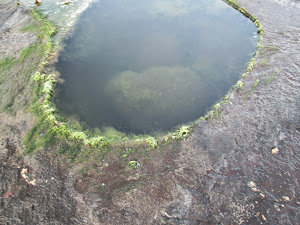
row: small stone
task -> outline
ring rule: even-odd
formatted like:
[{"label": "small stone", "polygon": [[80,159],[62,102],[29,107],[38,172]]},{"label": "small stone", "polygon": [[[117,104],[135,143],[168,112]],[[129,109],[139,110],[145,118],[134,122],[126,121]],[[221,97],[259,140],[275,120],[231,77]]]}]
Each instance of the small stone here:
[{"label": "small stone", "polygon": [[274,148],[273,148],[271,152],[272,152],[273,155],[277,155],[279,153],[279,149],[276,147]]},{"label": "small stone", "polygon": [[251,191],[257,192],[260,190],[255,187],[254,187],[250,189],[253,190]]},{"label": "small stone", "polygon": [[281,198],[285,201],[290,201],[290,198],[286,196],[284,196]]},{"label": "small stone", "polygon": [[265,197],[266,196],[262,193],[260,193],[260,196],[263,200]]},{"label": "small stone", "polygon": [[280,212],[281,211],[279,206],[275,204],[274,206],[277,211]]},{"label": "small stone", "polygon": [[256,187],[256,184],[252,181],[251,180],[248,184],[248,187],[252,188]]}]

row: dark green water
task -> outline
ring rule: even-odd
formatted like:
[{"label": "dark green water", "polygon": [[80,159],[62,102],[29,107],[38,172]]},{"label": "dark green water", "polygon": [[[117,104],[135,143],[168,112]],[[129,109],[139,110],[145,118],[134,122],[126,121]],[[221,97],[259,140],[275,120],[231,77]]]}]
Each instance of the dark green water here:
[{"label": "dark green water", "polygon": [[83,13],[76,26],[73,36],[65,41],[65,47],[59,58],[57,68],[65,82],[58,85],[57,105],[64,114],[77,116],[92,128],[101,128],[110,126],[127,133],[149,133],[159,130],[163,131],[172,129],[176,125],[194,120],[200,117],[236,83],[256,50],[257,38],[256,28],[249,20],[220,0],[103,0],[95,3]]}]

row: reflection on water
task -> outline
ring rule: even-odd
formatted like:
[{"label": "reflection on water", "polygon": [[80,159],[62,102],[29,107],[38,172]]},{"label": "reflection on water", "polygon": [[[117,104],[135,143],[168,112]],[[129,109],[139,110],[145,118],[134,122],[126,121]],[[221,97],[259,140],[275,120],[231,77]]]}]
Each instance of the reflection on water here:
[{"label": "reflection on water", "polygon": [[[75,22],[77,17],[88,7],[91,2],[96,1],[94,0],[71,0],[69,4],[65,5],[66,0],[43,0],[41,6],[40,4],[37,8],[42,11],[46,15],[63,29],[67,29],[72,26],[73,26]],[[36,2],[33,0],[21,0],[21,1],[25,6],[29,7],[33,7],[35,6],[34,2]]]},{"label": "reflection on water", "polygon": [[58,86],[59,93],[57,101],[58,107],[67,115],[77,114],[81,120],[94,127],[112,126],[122,131],[136,133],[147,133],[157,130],[168,130],[179,124],[193,120],[203,115],[209,107],[222,97],[239,78],[254,53],[257,39],[255,26],[247,19],[220,0],[153,0],[149,1],[129,0],[103,0],[95,3],[83,13],[78,22],[73,36],[65,42],[65,48],[60,56],[57,68],[65,82]]}]

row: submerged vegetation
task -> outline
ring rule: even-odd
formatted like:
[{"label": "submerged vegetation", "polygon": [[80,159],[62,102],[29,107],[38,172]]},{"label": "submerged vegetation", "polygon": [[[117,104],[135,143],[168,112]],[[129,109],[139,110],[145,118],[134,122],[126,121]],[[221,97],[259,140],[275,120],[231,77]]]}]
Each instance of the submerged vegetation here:
[{"label": "submerged vegetation", "polygon": [[[172,140],[183,140],[190,135],[192,127],[198,122],[208,118],[212,119],[219,118],[222,106],[220,105],[229,103],[229,93],[224,97],[223,101],[217,104],[203,117],[188,125],[178,126],[175,132],[171,132],[163,137],[159,138],[148,136],[126,136],[122,133],[109,131],[111,135],[98,136],[89,131],[84,131],[79,127],[74,126],[60,115],[53,101],[56,76],[48,67],[48,60],[53,49],[52,37],[57,31],[57,27],[37,10],[32,10],[31,13],[36,22],[35,23],[23,28],[23,32],[33,32],[37,33],[38,41],[23,51],[18,59],[12,58],[5,58],[0,63],[2,70],[0,77],[0,85],[3,81],[6,73],[14,64],[22,62],[35,55],[39,57],[36,66],[30,68],[26,73],[28,78],[29,73],[34,87],[34,94],[30,108],[38,117],[38,120],[33,128],[26,136],[23,143],[26,147],[25,154],[33,153],[44,147],[48,147],[58,141],[61,143],[60,148],[57,152],[59,154],[67,154],[70,162],[73,162],[78,155],[86,156],[92,151],[97,150],[103,154],[110,149],[110,145],[126,142],[131,142],[138,146],[147,146],[153,149],[157,147],[160,143],[167,143]],[[259,21],[244,9],[239,7],[234,1],[226,0],[229,5],[238,10],[244,15],[252,20],[257,27],[259,35],[258,49],[254,57],[249,64],[242,78],[245,78],[252,69],[256,62],[255,57],[260,49],[260,44],[262,36],[262,26]],[[141,165],[135,161],[130,161],[128,166],[134,169]],[[243,88],[243,82],[241,79],[234,87],[238,89]],[[255,89],[259,82],[256,82]],[[2,97],[0,89],[0,99]]]},{"label": "submerged vegetation", "polygon": [[[162,128],[173,127],[181,121],[184,113],[187,117],[192,117],[200,111],[208,102],[206,94],[208,90],[200,76],[187,67],[174,67],[160,66],[149,68],[138,73],[131,71],[126,71],[121,73],[110,80],[105,88],[106,95],[110,100],[112,106],[115,112],[119,112],[117,118],[121,118],[126,121],[126,127],[132,130],[143,132],[150,130],[154,120]],[[197,101],[194,100],[197,95]]]}]

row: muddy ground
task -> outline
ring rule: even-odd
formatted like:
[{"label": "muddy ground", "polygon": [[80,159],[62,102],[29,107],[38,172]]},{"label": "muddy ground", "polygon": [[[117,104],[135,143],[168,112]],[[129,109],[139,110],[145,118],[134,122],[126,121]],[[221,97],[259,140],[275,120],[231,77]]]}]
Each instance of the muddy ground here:
[{"label": "muddy ground", "polygon": [[[12,196],[0,199],[0,224],[299,224],[300,218],[299,180],[300,143],[300,1],[280,0],[239,0],[240,4],[259,19],[264,27],[262,49],[257,58],[257,64],[244,82],[243,91],[234,91],[230,96],[230,103],[222,106],[222,118],[197,124],[192,134],[184,141],[170,144],[152,151],[138,170],[130,171],[124,166],[124,162],[113,153],[102,162],[94,163],[93,169],[84,172],[79,165],[71,164],[67,166],[58,158],[52,157],[57,149],[44,149],[32,156],[20,156],[23,150],[22,139],[34,123],[35,118],[22,108],[14,115],[0,113],[0,195],[12,190]],[[15,55],[35,40],[30,34],[19,34],[19,27],[29,19],[22,8],[15,8],[14,1],[0,0],[0,55]],[[36,185],[28,184],[20,174],[22,168],[27,168],[30,182],[36,179]],[[271,154],[275,146],[280,151],[276,154]],[[258,78],[260,82],[256,88],[252,88]]]}]

